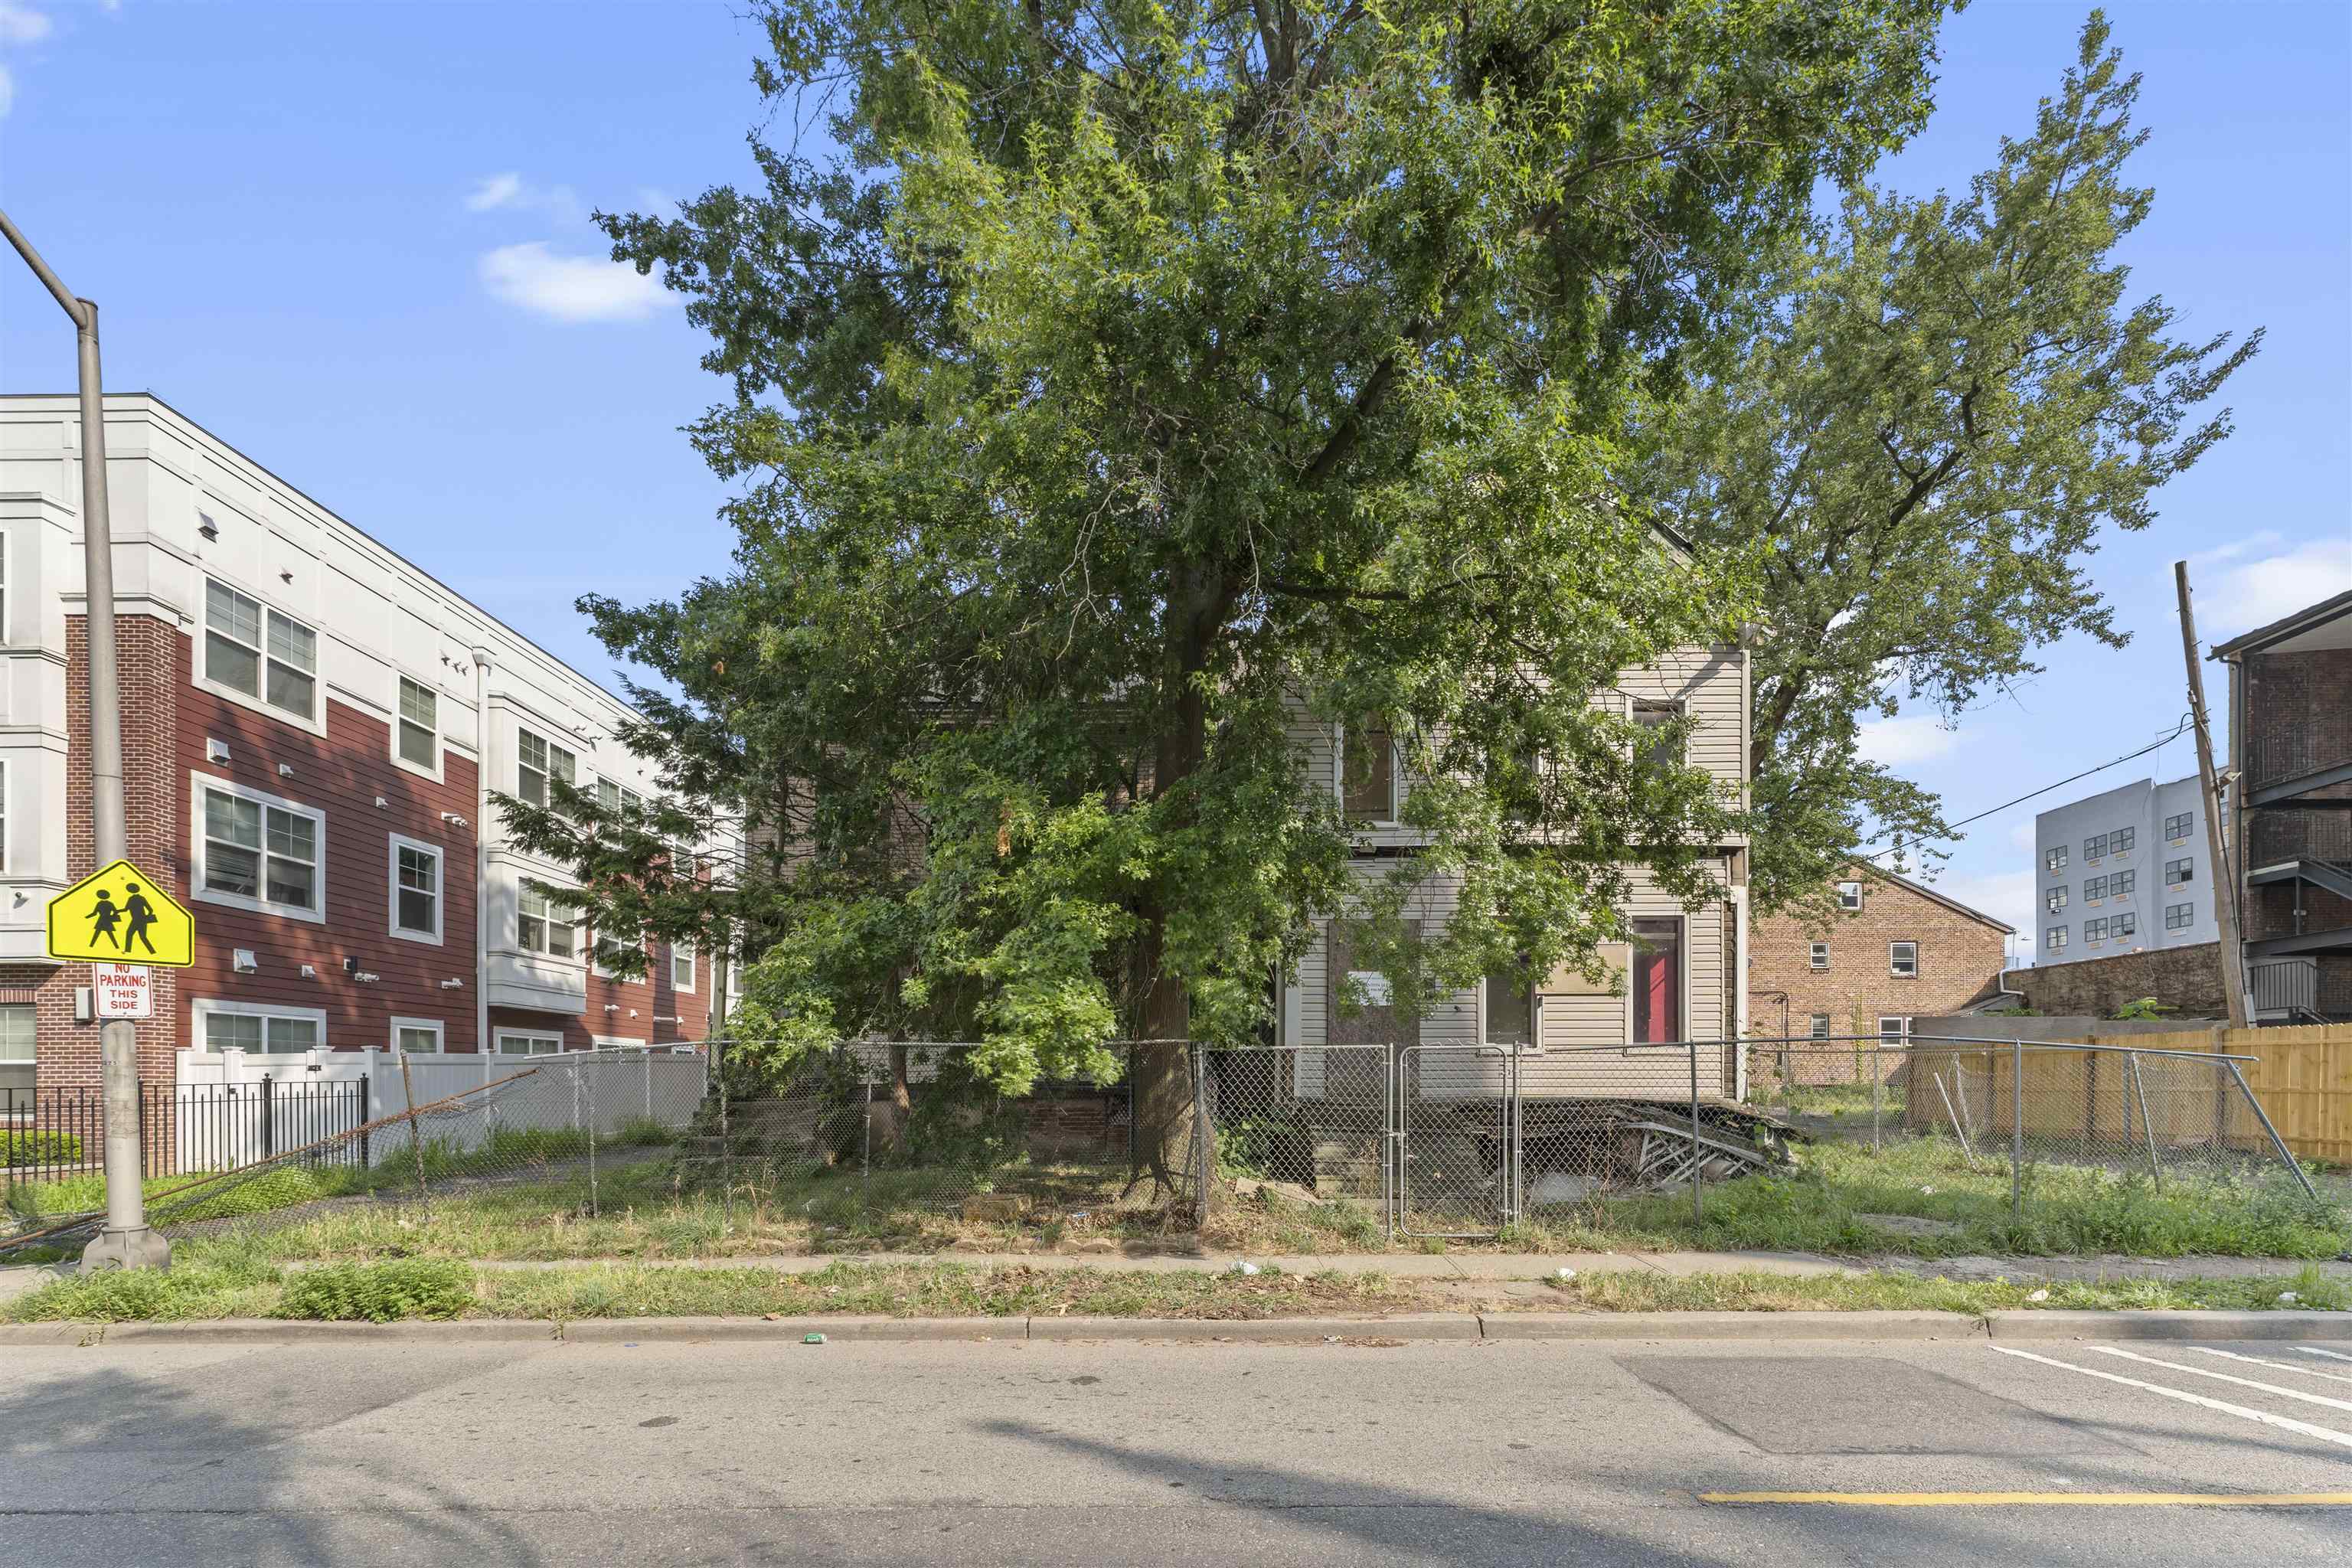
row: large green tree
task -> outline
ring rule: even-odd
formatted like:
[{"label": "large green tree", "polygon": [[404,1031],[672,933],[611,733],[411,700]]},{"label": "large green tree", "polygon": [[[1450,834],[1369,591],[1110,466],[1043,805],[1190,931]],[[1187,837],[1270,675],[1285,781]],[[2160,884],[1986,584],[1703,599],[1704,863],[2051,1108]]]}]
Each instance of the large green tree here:
[{"label": "large green tree", "polygon": [[[1627,721],[1589,696],[1671,647],[1728,637],[1747,605],[1741,573],[1668,556],[1619,476],[1634,407],[1664,399],[1807,211],[1816,181],[1851,182],[1924,117],[1935,0],[1524,0],[1509,5],[771,0],[758,80],[783,124],[829,128],[837,154],[820,161],[754,139],[761,188],[713,188],[673,216],[607,218],[617,252],[680,289],[737,394],[692,431],[717,471],[740,482],[737,570],[668,604],[588,604],[610,648],[660,673],[632,742],[668,760],[681,794],[725,802],[773,847],[721,894],[645,885],[643,847],[580,803],[515,817],[527,835],[583,867],[592,909],[661,929],[733,921],[763,945],[740,1026],[785,1049],[865,1030],[978,1037],[980,1071],[1015,1089],[1042,1073],[1111,1072],[1106,1038],[1244,1038],[1265,1019],[1270,977],[1347,899],[1349,829],[1328,795],[1307,791],[1288,738],[1297,719],[1394,733],[1419,778],[1408,812],[1433,847],[1370,889],[1368,942],[1406,1005],[1493,969],[1583,959],[1613,936],[1628,859],[1694,900],[1712,890],[1696,854],[1736,813],[1698,773],[1642,764]],[[1181,1054],[1139,1055],[1139,1120],[1156,1148],[1184,1124]],[[1416,938],[1398,917],[1411,886],[1440,873],[1462,879],[1461,914]]]},{"label": "large green tree", "polygon": [[1938,795],[1859,753],[1859,725],[1910,699],[1954,721],[1974,703],[2038,674],[2037,651],[2071,632],[2116,647],[2126,639],[2089,569],[2102,528],[2146,528],[2156,491],[2228,433],[2230,413],[2198,414],[2261,340],[2178,336],[2176,312],[2157,296],[2128,300],[2129,273],[2115,252],[2148,213],[2152,193],[2126,179],[2126,162],[2147,136],[2130,121],[2139,79],[2123,73],[2104,17],[2094,12],[2058,93],[2042,101],[2032,134],[2001,142],[1998,161],[1963,193],[1916,199],[1862,185],[1770,270],[1680,400],[1645,409],[1635,489],[1714,550],[1747,552],[1761,574],[1764,626],[1753,664],[1757,905],[1826,915],[1831,878],[1868,843],[1931,846],[1945,834]]}]

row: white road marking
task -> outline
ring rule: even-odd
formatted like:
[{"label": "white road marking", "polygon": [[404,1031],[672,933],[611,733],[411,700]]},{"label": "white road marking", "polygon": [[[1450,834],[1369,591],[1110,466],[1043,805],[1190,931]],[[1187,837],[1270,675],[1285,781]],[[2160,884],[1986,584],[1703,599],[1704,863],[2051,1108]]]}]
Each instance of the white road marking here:
[{"label": "white road marking", "polygon": [[2215,1356],[2337,1383],[2352,1384],[2352,1375],[2336,1373],[2210,1347],[2192,1346],[2189,1348],[2200,1353]]},{"label": "white road marking", "polygon": [[2352,1435],[2302,1421],[2094,1368],[2081,1366],[2007,1346],[1993,1345],[1987,1347],[2000,1353],[2148,1392],[2178,1401],[2252,1420],[2263,1425],[2305,1435],[2352,1449]]},{"label": "white road marking", "polygon": [[2352,1362],[2352,1356],[2331,1351],[2307,1346],[2297,1345],[2295,1348],[2306,1354],[2340,1361]]},{"label": "white road marking", "polygon": [[2200,1367],[2160,1360],[2121,1348],[2107,1346],[2086,1347],[2095,1352],[2211,1379],[2227,1382],[2263,1392],[2352,1414],[2352,1402],[2304,1392]]}]

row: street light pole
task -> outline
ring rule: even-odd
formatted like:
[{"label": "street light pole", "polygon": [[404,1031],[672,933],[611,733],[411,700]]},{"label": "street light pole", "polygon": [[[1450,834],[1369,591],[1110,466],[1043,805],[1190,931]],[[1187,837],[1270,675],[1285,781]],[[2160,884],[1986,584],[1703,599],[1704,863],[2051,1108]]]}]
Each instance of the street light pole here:
[{"label": "street light pole", "polygon": [[[5,213],[0,212],[0,230],[77,326],[86,598],[85,622],[89,681],[89,750],[95,865],[102,867],[129,854],[121,742],[98,306],[70,291]],[[135,1025],[119,1018],[101,1024],[100,1045],[105,1111],[103,1167],[107,1198],[105,1227],[84,1251],[84,1268],[169,1267],[171,1247],[145,1222],[142,1177],[140,1095]]]}]

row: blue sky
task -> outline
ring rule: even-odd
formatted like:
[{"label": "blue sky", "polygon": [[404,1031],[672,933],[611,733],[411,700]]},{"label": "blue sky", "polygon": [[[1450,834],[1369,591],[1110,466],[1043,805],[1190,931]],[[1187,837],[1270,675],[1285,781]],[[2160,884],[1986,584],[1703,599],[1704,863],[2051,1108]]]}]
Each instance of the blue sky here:
[{"label": "blue sky", "polygon": [[[648,208],[750,171],[743,132],[761,111],[747,75],[758,36],[721,0],[629,4],[173,4],[157,0],[0,0],[0,199],[76,289],[102,302],[110,387],[147,388],[591,673],[607,669],[571,604],[587,589],[652,597],[725,566],[731,538],[712,515],[722,492],[677,432],[721,391],[696,363],[704,344],[659,290],[605,262],[590,208]],[[1871,726],[1872,751],[1939,789],[1958,816],[2136,748],[2171,728],[2185,706],[2168,563],[2190,558],[2209,639],[2352,585],[2352,6],[2340,0],[2122,3],[2108,7],[2128,65],[2147,75],[2139,117],[2156,134],[2135,165],[2158,200],[2127,250],[2135,286],[2179,306],[2189,333],[2269,326],[2267,348],[2231,385],[2239,433],[2159,498],[2160,521],[2143,535],[2110,536],[2094,568],[2136,639],[2120,653],[2074,642],[2050,650],[2048,674],[1946,729],[1929,713]],[[1983,0],[1947,26],[1935,122],[1878,176],[1906,192],[1964,184],[2059,81],[2087,5]],[[1973,826],[1941,876],[1942,887],[2030,931],[2032,805]],[[0,391],[64,390],[72,384],[71,333],[13,258],[0,270]],[[2037,804],[2193,769],[2186,741]]]}]

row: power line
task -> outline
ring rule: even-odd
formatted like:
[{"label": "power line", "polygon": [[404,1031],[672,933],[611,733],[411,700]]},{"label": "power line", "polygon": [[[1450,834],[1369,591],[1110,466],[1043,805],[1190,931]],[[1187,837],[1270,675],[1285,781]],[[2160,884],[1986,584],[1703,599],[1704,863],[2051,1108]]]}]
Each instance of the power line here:
[{"label": "power line", "polygon": [[[1956,822],[1946,825],[1948,831],[1942,837],[1949,837],[1956,830],[2064,786],[2153,752],[2187,733],[2191,726],[2192,720],[2185,714],[2174,731],[2139,749],[2062,779]],[[1898,843],[1888,848],[1855,858],[1873,862],[1884,856],[1899,853],[1904,847]]]}]

